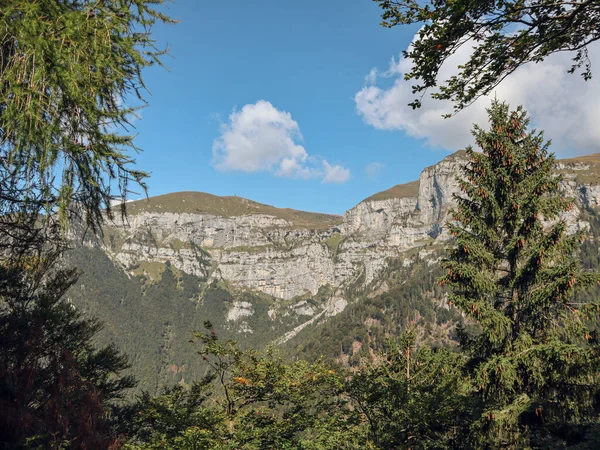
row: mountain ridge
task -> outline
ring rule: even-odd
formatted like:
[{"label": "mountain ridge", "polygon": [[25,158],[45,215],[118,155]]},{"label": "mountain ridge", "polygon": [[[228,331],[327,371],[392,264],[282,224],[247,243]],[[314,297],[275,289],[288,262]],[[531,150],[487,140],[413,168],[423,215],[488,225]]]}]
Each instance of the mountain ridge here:
[{"label": "mountain ridge", "polygon": [[[278,207],[236,195],[232,196],[220,196],[206,192],[198,191],[177,191],[128,202],[127,213],[133,215],[148,211],[180,213],[200,212],[228,217],[256,214],[272,215],[293,222],[297,221],[300,226],[307,227],[313,224],[318,228],[330,224],[334,226],[340,223],[344,215],[329,213],[307,211],[284,207]],[[564,174],[571,170],[577,171],[578,179],[583,183],[600,184],[600,153],[591,154],[561,159],[557,159],[557,171]],[[418,196],[419,179],[408,182],[398,184],[368,196],[346,212],[364,202],[413,197]],[[466,150],[460,150],[445,156],[440,162],[424,168],[422,172],[434,168],[445,161],[450,162],[463,161],[466,157]]]},{"label": "mountain ridge", "polygon": [[219,196],[208,193],[196,191],[181,191],[152,197],[127,203],[128,214],[138,214],[144,212],[164,212],[179,213],[194,212],[218,215],[225,217],[233,217],[254,214],[272,215],[289,221],[299,226],[307,227],[312,225],[316,227],[333,226],[342,221],[342,215],[328,214],[297,210],[289,208],[280,208],[258,202],[238,196]]},{"label": "mountain ridge", "polygon": [[[322,286],[342,287],[362,276],[367,285],[384,269],[386,258],[400,256],[405,251],[432,243],[443,243],[448,237],[445,225],[448,211],[454,204],[453,196],[460,191],[456,178],[465,162],[465,151],[459,151],[447,156],[435,165],[425,168],[417,181],[396,186],[368,197],[340,216],[278,208],[235,196],[220,197],[205,193],[188,192],[167,194],[128,204],[129,215],[126,221],[118,220],[107,226],[103,248],[110,257],[131,273],[139,269],[141,265],[170,263],[179,270],[203,278],[226,281],[237,288],[257,290],[285,301],[309,293],[314,296]],[[557,161],[557,171],[563,175],[563,190],[585,208],[600,205],[600,154]],[[579,210],[564,216],[572,230],[580,227]]]},{"label": "mountain ridge", "polygon": [[[386,303],[406,286],[401,278],[428,273],[435,268],[450,237],[444,224],[454,203],[453,195],[459,192],[456,178],[466,159],[460,151],[421,171],[419,180],[374,194],[339,216],[277,208],[238,197],[220,197],[204,193],[172,193],[128,205],[130,213],[125,221],[117,219],[105,226],[103,239],[85,239],[78,265],[89,272],[72,301],[108,323],[106,340],[129,343],[128,351],[138,358],[134,363],[160,368],[162,376],[181,381],[190,374],[180,367],[193,368],[189,360],[194,353],[186,349],[190,330],[202,328],[202,320],[210,320],[229,337],[260,346],[268,344],[302,346],[295,337],[310,334],[350,307],[361,301],[371,309],[382,301]],[[597,210],[600,205],[600,154],[557,161],[556,169],[563,177],[562,188],[565,195],[576,199],[576,208],[563,214],[563,218],[571,232],[589,226],[588,209]],[[414,291],[429,299],[416,301],[422,315],[441,318],[446,316],[444,300],[424,286],[414,286]],[[119,317],[140,314],[135,334],[144,334],[147,320],[153,332],[142,340],[126,337],[128,326]],[[127,288],[127,298],[98,285],[111,281],[102,280],[95,266]],[[438,330],[447,339],[452,327]],[[86,300],[87,292],[100,300]],[[359,322],[353,328],[362,336]],[[160,362],[153,359],[155,354],[162,354]],[[178,369],[172,374],[169,367],[174,364]],[[154,370],[147,369],[146,380]],[[403,308],[395,301],[398,312]]]}]

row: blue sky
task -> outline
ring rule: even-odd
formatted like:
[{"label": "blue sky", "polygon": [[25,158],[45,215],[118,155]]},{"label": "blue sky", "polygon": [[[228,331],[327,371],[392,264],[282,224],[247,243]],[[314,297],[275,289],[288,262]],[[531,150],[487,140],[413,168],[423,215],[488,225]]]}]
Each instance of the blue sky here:
[{"label": "blue sky", "polygon": [[[397,57],[412,39],[417,28],[382,29],[378,5],[368,0],[295,1],[267,0],[215,2],[192,0],[179,0],[168,8],[170,16],[181,21],[178,25],[158,25],[152,34],[160,46],[168,43],[172,57],[164,59],[169,71],[153,67],[144,73],[151,96],[136,125],[139,134],[136,143],[145,151],[136,157],[140,169],[152,172],[149,195],[188,190],[240,196],[281,207],[340,214],[371,194],[418,178],[421,170],[468,143],[470,124],[485,119],[484,104],[450,122],[440,119],[444,105],[426,104],[422,111],[414,112],[404,105],[411,99],[410,88],[401,78],[409,63]],[[589,142],[582,142],[575,152],[584,153],[596,144],[596,136],[590,131]],[[550,82],[562,76],[561,61],[556,61],[557,71],[547,70]],[[527,83],[507,86],[504,92],[509,99]],[[571,148],[567,139],[561,146]]]}]

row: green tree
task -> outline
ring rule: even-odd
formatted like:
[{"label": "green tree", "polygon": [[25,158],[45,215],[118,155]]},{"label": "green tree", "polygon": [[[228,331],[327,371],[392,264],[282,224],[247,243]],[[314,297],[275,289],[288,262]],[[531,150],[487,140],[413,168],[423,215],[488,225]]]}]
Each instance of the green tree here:
[{"label": "green tree", "polygon": [[132,152],[136,151],[130,129],[130,119],[138,107],[144,105],[142,70],[158,61],[164,52],[157,49],[149,35],[155,22],[170,22],[159,10],[165,0],[4,0],[0,7],[0,411],[0,435],[4,446],[11,448],[107,448],[113,439],[110,421],[123,390],[133,385],[133,379],[118,374],[128,366],[125,358],[111,346],[97,350],[91,340],[101,326],[95,321],[86,319],[63,297],[78,277],[75,270],[60,269],[59,257],[65,249],[67,224],[75,217],[98,233],[106,212],[111,217],[111,200],[121,199],[122,212],[131,181],[144,188],[145,173],[132,168]]},{"label": "green tree", "polygon": [[456,195],[457,207],[447,227],[456,238],[456,246],[441,264],[448,274],[440,281],[450,287],[450,301],[478,326],[479,332],[461,332],[461,344],[468,357],[467,370],[472,380],[475,398],[482,411],[473,425],[474,446],[478,448],[546,448],[583,442],[597,423],[596,397],[600,372],[598,337],[595,327],[600,301],[582,301],[573,295],[597,283],[600,277],[579,267],[579,250],[584,231],[569,234],[560,214],[573,208],[573,202],[560,195],[560,177],[553,174],[554,157],[550,155],[542,133],[527,131],[528,119],[521,107],[511,112],[506,104],[494,101],[489,110],[490,130],[486,131],[476,126],[473,133],[482,153],[467,149],[469,160],[458,183],[463,195]]},{"label": "green tree", "polygon": [[[136,108],[127,106],[133,100],[143,103],[144,83],[142,77],[142,69],[158,62],[164,51],[157,50],[149,33],[156,21],[170,22],[158,9],[165,0],[38,0],[4,0],[0,9],[0,140],[0,181],[6,185],[12,179],[20,180],[11,190],[2,192],[1,215],[23,211],[29,215],[44,214],[49,221],[56,211],[64,229],[72,211],[78,210],[95,231],[101,222],[104,209],[110,212],[111,199],[126,199],[131,181],[144,187],[145,173],[132,168],[131,152],[136,150],[133,135],[128,131]],[[1,233],[10,235],[14,227],[0,229]]]},{"label": "green tree", "polygon": [[64,293],[76,282],[77,274],[74,270],[50,270],[56,263],[56,255],[33,258],[10,266],[0,265],[0,364],[0,448],[106,448],[117,437],[113,435],[110,421],[118,409],[124,390],[134,385],[132,377],[119,375],[128,365],[126,359],[112,346],[97,349],[91,341],[100,327],[96,321],[86,319],[64,299]]},{"label": "green tree", "polygon": [[348,383],[348,393],[356,410],[366,418],[369,439],[378,449],[433,449],[464,448],[464,431],[469,419],[466,397],[467,385],[463,380],[462,368],[463,360],[461,355],[442,348],[434,349],[426,346],[419,349],[415,348],[415,335],[413,331],[406,331],[399,341],[390,342],[388,351],[374,363],[354,375]]},{"label": "green tree", "polygon": [[[272,348],[263,353],[252,350],[241,352],[234,341],[219,341],[210,323],[206,323],[208,332],[195,335],[202,346],[199,353],[213,369],[217,383],[216,402],[227,418],[227,427],[229,431],[227,438],[228,448],[261,449],[348,448],[352,443],[346,424],[338,414],[342,403],[339,398],[343,386],[338,373],[319,361],[312,364],[302,361],[287,363]],[[313,446],[318,441],[319,447]]]},{"label": "green tree", "polygon": [[203,380],[194,384],[188,389],[178,386],[167,388],[163,394],[155,397],[151,396],[147,393],[143,393],[138,400],[128,412],[130,420],[124,423],[123,429],[130,437],[130,442],[126,448],[162,448],[207,450],[216,448],[223,443],[222,439],[225,434],[225,422],[223,413],[211,407],[209,403],[212,399],[212,385],[213,377],[208,377]]},{"label": "green tree", "polygon": [[600,19],[600,2],[592,0],[565,1],[543,0],[474,1],[470,0],[438,1],[400,0],[375,0],[383,10],[383,27],[410,24],[422,24],[412,45],[403,55],[414,62],[413,68],[405,75],[406,79],[417,80],[412,92],[420,96],[410,104],[413,108],[421,106],[421,99],[427,90],[436,87],[443,80],[438,80],[439,71],[444,63],[463,46],[474,46],[468,61],[458,66],[458,74],[445,81],[431,97],[453,101],[455,112],[463,109],[481,96],[490,92],[505,78],[521,66],[530,62],[536,63],[557,52],[573,52],[573,62],[569,72],[573,73],[581,69],[584,80],[591,79],[591,63],[588,56],[588,45],[600,38],[597,24]]},{"label": "green tree", "polygon": [[234,340],[219,340],[210,323],[206,322],[207,332],[197,333],[196,337],[201,346],[199,353],[212,370],[209,378],[213,380],[213,384],[200,403],[189,401],[197,396],[194,391],[184,392],[178,388],[155,400],[144,399],[136,415],[134,430],[146,430],[142,433],[135,431],[129,448],[226,449],[262,450],[267,449],[313,449],[366,448],[359,445],[360,437],[354,432],[356,423],[347,419],[352,416],[340,397],[343,384],[339,374],[320,362],[312,364],[302,361],[287,363],[273,350],[262,353],[254,351],[241,351]]}]

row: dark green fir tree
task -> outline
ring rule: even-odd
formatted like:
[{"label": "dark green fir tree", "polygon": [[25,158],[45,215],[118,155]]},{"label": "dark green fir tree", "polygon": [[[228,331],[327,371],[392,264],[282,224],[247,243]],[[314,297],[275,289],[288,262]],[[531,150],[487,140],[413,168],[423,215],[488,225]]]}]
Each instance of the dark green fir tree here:
[{"label": "dark green fir tree", "polygon": [[347,392],[354,410],[364,419],[368,441],[377,449],[400,449],[425,450],[457,448],[465,448],[469,417],[468,402],[465,396],[470,386],[462,377],[462,354],[443,348],[434,349],[424,345],[417,349],[415,330],[407,330],[398,341],[389,341],[387,352],[378,356],[377,360],[353,375],[347,382]]},{"label": "dark green fir tree", "polygon": [[132,376],[120,376],[128,366],[127,359],[113,346],[97,348],[92,340],[101,327],[97,321],[86,318],[65,299],[65,293],[77,280],[77,271],[57,269],[57,255],[46,256],[24,260],[10,266],[0,263],[0,449],[106,449],[118,444],[119,440],[114,423],[120,414],[125,391],[135,384]]},{"label": "dark green fir tree", "polygon": [[582,271],[579,264],[579,250],[585,231],[569,232],[564,215],[573,209],[573,202],[563,197],[560,190],[560,178],[553,173],[554,156],[548,153],[549,142],[545,142],[541,132],[527,130],[529,119],[521,107],[512,112],[505,103],[494,101],[489,109],[490,131],[475,126],[473,133],[481,152],[467,150],[469,159],[459,183],[462,194],[456,196],[457,206],[448,227],[456,239],[456,245],[442,265],[447,272],[441,281],[450,287],[450,301],[478,326],[478,332],[459,331],[462,345],[467,355],[467,371],[472,382],[477,413],[471,430],[474,448],[588,448],[586,442],[593,446],[593,435],[597,430],[597,397],[600,368],[598,337],[595,327],[599,301],[580,302],[577,294],[598,282],[599,274]]}]

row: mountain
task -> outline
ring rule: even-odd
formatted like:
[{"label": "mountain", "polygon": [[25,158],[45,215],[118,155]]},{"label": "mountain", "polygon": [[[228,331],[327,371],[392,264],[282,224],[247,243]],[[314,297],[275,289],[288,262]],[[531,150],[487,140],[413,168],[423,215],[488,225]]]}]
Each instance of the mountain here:
[{"label": "mountain", "polygon": [[[438,260],[449,237],[444,224],[458,189],[456,178],[465,162],[465,152],[457,152],[422,171],[418,181],[396,186],[369,197],[340,216],[276,208],[239,197],[222,197],[196,192],[173,193],[127,204],[128,219],[108,223],[102,239],[82,238],[83,245],[73,251],[72,262],[85,273],[70,295],[73,304],[96,315],[107,324],[101,339],[115,342],[132,357],[133,371],[142,375],[142,387],[152,389],[158,386],[157,379],[168,382],[186,382],[203,370],[188,342],[192,330],[202,328],[202,322],[210,319],[223,334],[240,340],[244,345],[259,347],[272,343],[282,345],[291,353],[305,351],[310,336],[317,336],[340,313],[394,303],[394,311],[367,325],[359,321],[352,326],[352,336],[336,333],[321,337],[308,353],[323,352],[343,358],[357,353],[346,349],[361,346],[373,324],[384,330],[381,335],[392,335],[410,312],[416,310],[439,342],[449,342],[453,328],[445,322],[461,320],[444,303],[443,294],[432,286]],[[589,225],[591,212],[600,206],[600,154],[557,161],[556,170],[563,175],[564,194],[576,198],[578,207],[563,216],[572,231]],[[409,312],[401,305],[413,305]]]}]

